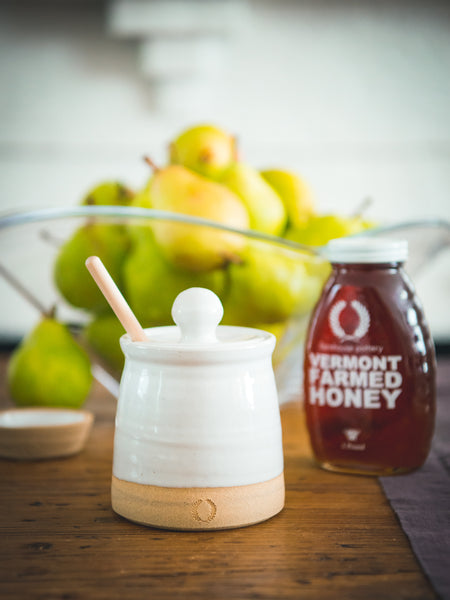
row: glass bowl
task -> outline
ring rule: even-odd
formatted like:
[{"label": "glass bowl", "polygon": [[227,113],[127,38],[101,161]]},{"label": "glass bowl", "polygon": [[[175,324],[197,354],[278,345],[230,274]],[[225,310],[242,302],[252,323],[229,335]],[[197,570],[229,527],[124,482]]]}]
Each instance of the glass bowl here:
[{"label": "glass bowl", "polygon": [[[80,206],[69,208],[50,208],[4,215],[0,219],[0,336],[3,343],[14,343],[39,320],[39,312],[48,314],[54,307],[57,318],[69,325],[74,334],[90,353],[94,375],[113,395],[117,395],[122,356],[117,340],[123,331],[115,316],[107,317],[107,306],[90,299],[85,280],[94,285],[83,263],[89,254],[97,254],[108,265],[103,254],[108,245],[124,244],[112,275],[144,328],[172,324],[170,309],[179,291],[193,286],[208,287],[217,293],[225,307],[222,324],[254,327],[271,331],[277,338],[273,361],[280,403],[300,395],[304,340],[310,316],[330,269],[319,248],[303,246],[295,242],[253,231],[242,231],[194,217],[150,209],[114,206]],[[450,243],[449,224],[441,221],[422,221],[369,230],[363,235],[385,235],[413,239],[410,262],[413,270]],[[88,244],[89,249],[56,266],[66,243],[85,228],[101,227],[112,234],[109,243]],[[92,320],[103,322],[103,326],[93,326]],[[100,313],[106,317],[103,321],[95,316]]]},{"label": "glass bowl", "polygon": [[[208,287],[217,293],[225,307],[222,324],[255,327],[270,331],[278,337],[273,361],[281,403],[300,390],[302,344],[310,314],[329,271],[329,266],[317,250],[286,240],[253,231],[240,231],[202,219],[150,209],[112,206],[84,206],[69,208],[51,208],[0,216],[0,333],[3,343],[18,341],[39,319],[39,313],[49,313],[53,308],[58,319],[66,323],[91,354],[94,374],[115,396],[122,366],[118,338],[123,331],[114,316],[109,321],[113,340],[108,339],[105,329],[88,325],[98,313],[107,313],[108,307],[89,300],[86,281],[94,285],[84,265],[87,255],[96,254],[109,266],[103,251],[108,252],[108,244],[124,244],[120,269],[109,270],[143,327],[149,327],[173,324],[170,310],[176,294],[191,286]],[[112,233],[109,243],[93,244],[57,267],[62,248],[82,230],[94,231],[98,226]],[[161,240],[175,239],[171,247],[161,247]]]}]

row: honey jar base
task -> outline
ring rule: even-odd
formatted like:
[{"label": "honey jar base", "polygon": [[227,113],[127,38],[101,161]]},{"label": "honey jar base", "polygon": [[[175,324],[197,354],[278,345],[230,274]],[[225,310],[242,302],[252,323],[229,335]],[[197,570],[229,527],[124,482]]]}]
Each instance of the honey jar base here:
[{"label": "honey jar base", "polygon": [[420,467],[383,467],[375,465],[371,467],[367,465],[342,465],[326,462],[319,462],[320,467],[325,470],[338,473],[360,475],[380,477],[383,476],[402,475],[413,471]]},{"label": "honey jar base", "polygon": [[284,473],[265,482],[242,486],[222,487],[210,487],[172,488],[141,484],[125,481],[113,476],[111,488],[112,508],[118,514],[136,523],[159,528],[181,530],[211,530],[236,528],[255,524],[273,517],[283,509],[285,497]]}]

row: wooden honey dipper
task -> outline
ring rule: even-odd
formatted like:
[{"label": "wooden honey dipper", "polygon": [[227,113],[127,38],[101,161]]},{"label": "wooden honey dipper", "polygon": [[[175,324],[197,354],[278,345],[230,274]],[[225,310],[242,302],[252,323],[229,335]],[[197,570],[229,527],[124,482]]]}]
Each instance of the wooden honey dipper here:
[{"label": "wooden honey dipper", "polygon": [[98,256],[91,256],[84,261],[86,266],[100,290],[130,337],[132,341],[147,341],[148,339],[142,327],[109,273]]}]

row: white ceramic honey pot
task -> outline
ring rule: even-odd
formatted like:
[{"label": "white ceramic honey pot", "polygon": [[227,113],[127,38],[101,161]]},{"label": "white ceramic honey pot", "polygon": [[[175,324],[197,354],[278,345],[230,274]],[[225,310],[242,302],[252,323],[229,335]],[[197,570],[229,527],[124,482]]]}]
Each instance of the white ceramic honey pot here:
[{"label": "white ceramic honey pot", "polygon": [[212,291],[201,288],[190,288],[179,295],[173,304],[172,313],[176,326],[158,327],[145,330],[148,341],[132,342],[128,334],[121,337],[121,346],[126,358],[121,380],[115,432],[112,486],[112,506],[117,513],[135,522],[158,527],[177,529],[218,529],[238,527],[266,520],[279,512],[284,504],[283,450],[278,400],[271,359],[276,340],[272,334],[256,329],[218,325],[223,315],[223,309],[219,299]]}]

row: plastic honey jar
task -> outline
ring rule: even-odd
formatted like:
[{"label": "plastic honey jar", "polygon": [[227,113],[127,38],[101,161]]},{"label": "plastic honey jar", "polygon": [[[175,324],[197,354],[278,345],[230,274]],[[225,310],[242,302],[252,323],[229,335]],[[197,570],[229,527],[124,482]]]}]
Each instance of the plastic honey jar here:
[{"label": "plastic honey jar", "polygon": [[304,397],[307,426],[314,455],[320,465],[327,470],[379,475],[402,473],[418,468],[423,464],[429,452],[435,421],[435,356],[433,344],[422,308],[410,280],[402,268],[408,252],[407,242],[366,238],[333,239],[326,248],[326,255],[332,266],[332,271],[310,321],[305,348],[304,373]]}]

